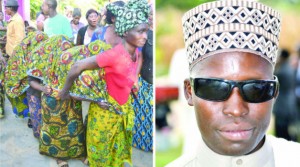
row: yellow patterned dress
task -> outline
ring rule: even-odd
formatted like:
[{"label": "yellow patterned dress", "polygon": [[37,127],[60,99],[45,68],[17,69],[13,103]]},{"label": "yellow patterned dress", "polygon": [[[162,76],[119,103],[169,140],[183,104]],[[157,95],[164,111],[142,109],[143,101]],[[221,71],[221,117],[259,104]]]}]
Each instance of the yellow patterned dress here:
[{"label": "yellow patterned dress", "polygon": [[42,45],[43,41],[47,40],[48,36],[42,32],[30,32],[22,41],[20,44],[15,47],[14,52],[15,54],[10,57],[7,63],[7,66],[5,72],[5,79],[4,86],[6,94],[12,105],[13,111],[17,116],[22,118],[25,117],[29,117],[29,113],[28,102],[26,96],[26,91],[29,86],[27,80],[27,72],[30,68],[29,67],[32,62],[30,58],[31,58],[32,53],[38,45]]},{"label": "yellow patterned dress", "polygon": [[[106,166],[123,166],[124,162],[132,163],[131,161],[132,147],[131,149],[132,141],[132,131],[134,124],[134,112],[131,103],[131,98],[129,98],[127,102],[123,105],[119,106],[123,114],[117,114],[101,108],[97,104],[92,102],[88,113],[87,138],[87,147],[88,157],[89,163],[91,167]],[[108,102],[117,105],[117,103],[110,95],[108,98]]]},{"label": "yellow patterned dress", "polygon": [[[44,155],[64,160],[78,158],[82,158],[86,156],[84,129],[82,118],[82,111],[81,102],[70,100],[61,101],[55,98],[55,94],[47,95],[43,94],[41,98],[42,114],[42,123],[40,131],[40,139],[39,152]],[[27,73],[30,76],[42,80],[45,85],[49,85],[53,87],[65,81],[60,80],[56,68],[60,61],[60,56],[64,51],[73,47],[73,45],[66,36],[58,35],[50,38],[34,49],[29,60],[29,69]]]}]

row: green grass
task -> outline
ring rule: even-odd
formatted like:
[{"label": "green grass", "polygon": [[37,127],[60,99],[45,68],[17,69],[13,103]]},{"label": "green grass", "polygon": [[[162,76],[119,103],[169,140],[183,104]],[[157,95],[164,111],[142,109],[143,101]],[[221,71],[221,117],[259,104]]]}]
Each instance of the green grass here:
[{"label": "green grass", "polygon": [[178,144],[178,147],[175,147],[163,152],[160,152],[156,151],[156,160],[155,164],[156,162],[156,167],[163,167],[174,160],[180,156],[182,152],[183,142],[181,139],[179,146]]}]

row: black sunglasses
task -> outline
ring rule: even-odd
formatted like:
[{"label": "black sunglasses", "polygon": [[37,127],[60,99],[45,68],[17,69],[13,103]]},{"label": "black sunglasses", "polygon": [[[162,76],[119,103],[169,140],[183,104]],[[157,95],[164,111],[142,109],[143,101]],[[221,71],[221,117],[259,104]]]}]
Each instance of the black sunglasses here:
[{"label": "black sunglasses", "polygon": [[224,101],[228,99],[234,87],[238,87],[241,95],[244,101],[251,103],[261,103],[270,100],[276,96],[278,91],[278,87],[279,85],[278,80],[276,76],[274,76],[275,80],[256,80],[236,81],[228,80],[212,78],[191,78],[191,85],[193,88],[196,96],[205,100],[214,101]]}]

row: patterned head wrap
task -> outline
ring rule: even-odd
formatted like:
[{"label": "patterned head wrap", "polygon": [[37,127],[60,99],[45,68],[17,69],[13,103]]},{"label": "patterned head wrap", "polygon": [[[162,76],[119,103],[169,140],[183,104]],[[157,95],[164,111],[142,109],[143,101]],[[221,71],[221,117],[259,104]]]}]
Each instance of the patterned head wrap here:
[{"label": "patterned head wrap", "polygon": [[280,17],[279,13],[269,7],[255,1],[249,0],[221,0],[200,5],[192,9],[185,13],[182,19],[183,23],[184,37],[190,69],[198,62],[208,57],[217,53],[236,51],[250,52],[258,55],[267,60],[274,66],[276,61],[279,41],[280,27]]},{"label": "patterned head wrap", "polygon": [[107,9],[111,11],[116,17],[115,27],[115,31],[119,34],[117,35],[123,36],[124,33],[129,30],[140,24],[144,23],[148,23],[148,17],[150,10],[146,0],[129,0],[127,4],[123,7],[117,6],[113,4],[112,3],[107,6]]}]

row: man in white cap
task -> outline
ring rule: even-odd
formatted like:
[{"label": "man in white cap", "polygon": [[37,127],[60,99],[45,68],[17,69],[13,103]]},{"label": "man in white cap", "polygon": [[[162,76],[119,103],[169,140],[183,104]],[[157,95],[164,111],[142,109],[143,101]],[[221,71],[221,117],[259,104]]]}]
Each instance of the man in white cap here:
[{"label": "man in white cap", "polygon": [[270,122],[273,106],[278,93],[279,82],[273,73],[278,50],[280,27],[280,14],[269,7],[255,1],[245,0],[222,0],[203,4],[192,9],[183,16],[184,37],[189,61],[190,77],[184,81],[185,94],[188,104],[194,107],[198,125],[202,138],[195,146],[198,152],[194,154],[185,154],[168,166],[173,167],[181,166],[210,167],[229,167],[233,166],[254,167],[282,167],[286,166],[293,167],[299,166],[300,144],[265,135]]},{"label": "man in white cap", "polygon": [[10,20],[8,21],[7,30],[7,35],[6,40],[7,38],[6,47],[6,52],[8,56],[12,56],[13,52],[13,50],[17,45],[21,43],[21,42],[25,36],[25,27],[24,22],[21,16],[17,13],[18,9],[18,5],[19,7],[17,0],[8,0],[5,5],[5,10],[6,14],[11,16]]}]

